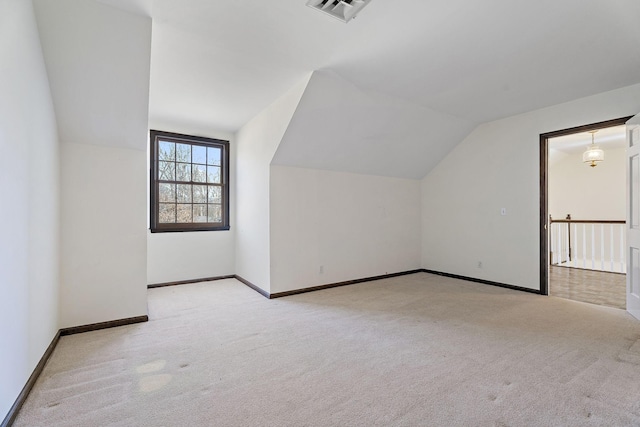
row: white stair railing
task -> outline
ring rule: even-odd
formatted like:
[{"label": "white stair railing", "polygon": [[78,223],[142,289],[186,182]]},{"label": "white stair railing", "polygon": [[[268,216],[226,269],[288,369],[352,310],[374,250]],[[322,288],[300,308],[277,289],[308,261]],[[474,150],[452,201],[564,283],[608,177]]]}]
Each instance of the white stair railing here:
[{"label": "white stair railing", "polygon": [[549,217],[550,264],[554,265],[620,273],[626,273],[625,241],[626,237],[624,220],[573,220],[569,214],[565,219],[557,220]]}]

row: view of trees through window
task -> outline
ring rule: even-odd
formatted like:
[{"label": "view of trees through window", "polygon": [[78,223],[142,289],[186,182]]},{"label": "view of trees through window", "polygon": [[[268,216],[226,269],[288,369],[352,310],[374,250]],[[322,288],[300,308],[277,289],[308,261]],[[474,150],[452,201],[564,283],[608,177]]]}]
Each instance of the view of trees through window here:
[{"label": "view of trees through window", "polygon": [[207,142],[200,138],[192,140],[170,136],[175,134],[160,135],[156,133],[154,139],[152,130],[154,159],[154,187],[155,203],[152,207],[155,211],[155,224],[158,229],[174,224],[173,230],[181,224],[199,224],[204,227],[225,225],[225,185],[224,178],[226,141],[211,140]]}]

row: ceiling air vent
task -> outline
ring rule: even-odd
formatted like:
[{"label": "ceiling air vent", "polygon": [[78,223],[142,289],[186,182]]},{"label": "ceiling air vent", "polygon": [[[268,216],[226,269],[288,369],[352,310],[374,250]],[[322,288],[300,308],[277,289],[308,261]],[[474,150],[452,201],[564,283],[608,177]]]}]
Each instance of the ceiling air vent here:
[{"label": "ceiling air vent", "polygon": [[329,15],[346,23],[356,16],[371,0],[309,0],[307,3],[308,6],[326,13]]}]

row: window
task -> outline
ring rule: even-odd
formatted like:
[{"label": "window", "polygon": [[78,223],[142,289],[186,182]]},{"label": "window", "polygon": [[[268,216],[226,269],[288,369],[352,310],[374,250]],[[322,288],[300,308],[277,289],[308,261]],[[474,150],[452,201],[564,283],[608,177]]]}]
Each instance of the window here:
[{"label": "window", "polygon": [[150,224],[151,232],[229,230],[229,142],[221,140],[150,130],[151,158]]}]

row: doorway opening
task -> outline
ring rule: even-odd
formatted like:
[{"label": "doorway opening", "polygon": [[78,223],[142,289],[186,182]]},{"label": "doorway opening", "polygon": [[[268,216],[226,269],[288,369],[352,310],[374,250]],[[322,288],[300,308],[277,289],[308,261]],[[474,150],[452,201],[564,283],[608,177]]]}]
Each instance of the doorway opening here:
[{"label": "doorway opening", "polygon": [[[626,213],[625,180],[625,123],[630,117],[616,119],[548,133],[540,135],[540,243],[540,261],[541,293],[586,302],[624,309],[626,305],[625,224]],[[589,161],[583,154],[595,142],[605,153],[605,161]]]}]

